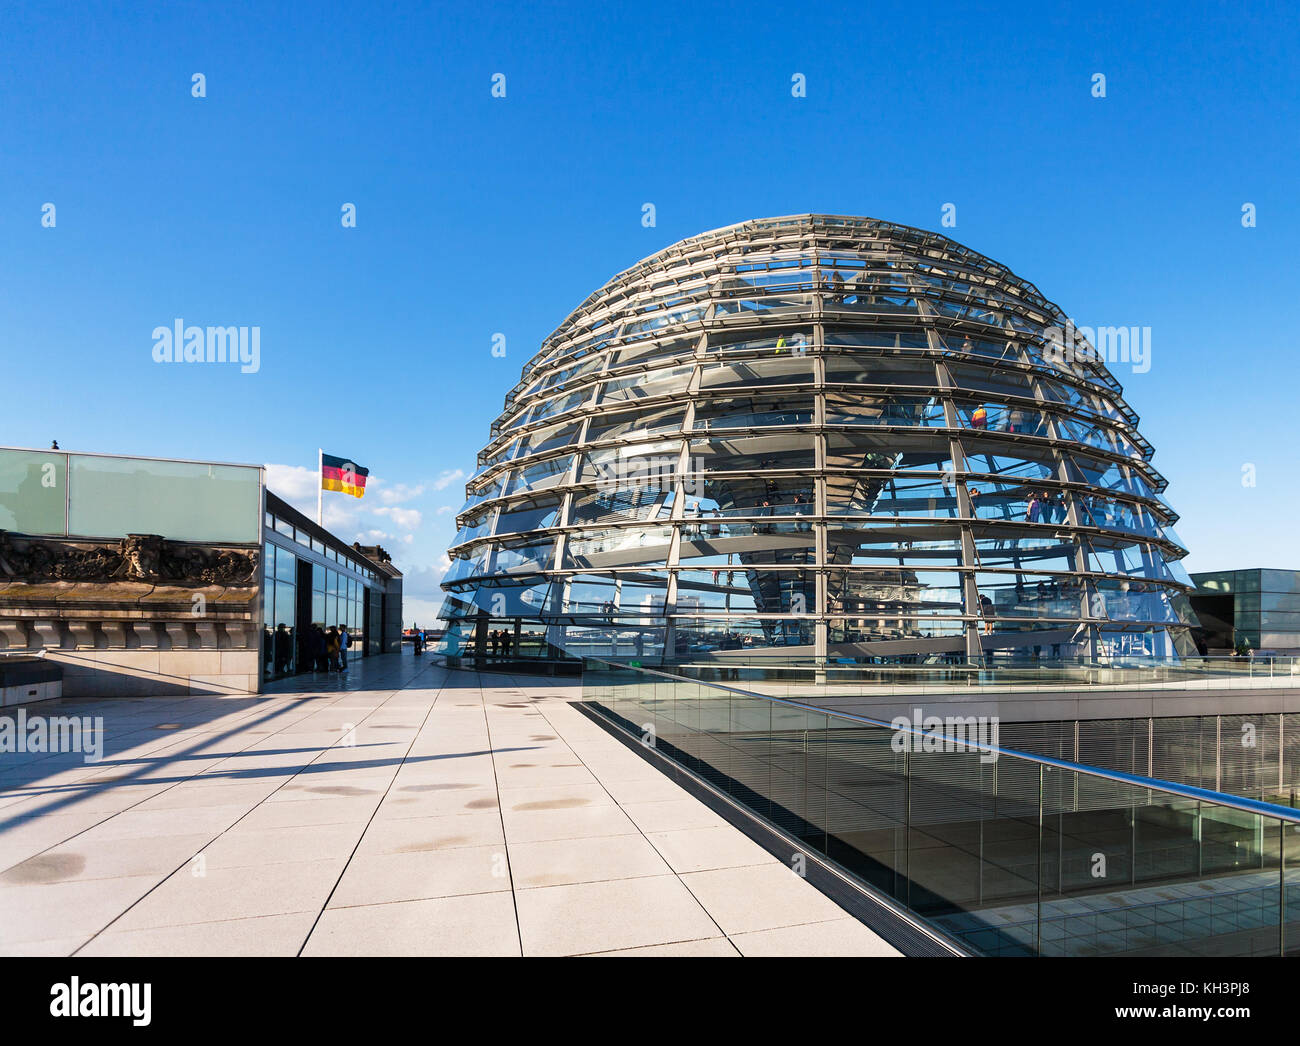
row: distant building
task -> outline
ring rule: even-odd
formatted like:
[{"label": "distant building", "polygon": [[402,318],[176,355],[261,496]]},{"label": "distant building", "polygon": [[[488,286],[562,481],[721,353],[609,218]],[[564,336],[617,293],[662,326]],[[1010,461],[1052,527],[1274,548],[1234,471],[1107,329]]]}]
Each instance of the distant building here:
[{"label": "distant building", "polygon": [[1190,598],[1200,622],[1208,654],[1233,652],[1243,644],[1257,652],[1300,657],[1300,571],[1256,568],[1190,574],[1196,587]]}]

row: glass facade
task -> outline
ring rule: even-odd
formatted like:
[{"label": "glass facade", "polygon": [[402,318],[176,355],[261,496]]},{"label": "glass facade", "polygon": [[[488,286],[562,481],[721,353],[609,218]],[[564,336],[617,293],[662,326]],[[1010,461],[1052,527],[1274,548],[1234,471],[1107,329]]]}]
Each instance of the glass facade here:
[{"label": "glass facade", "polygon": [[1192,600],[1210,649],[1291,655],[1300,654],[1300,571],[1269,569],[1248,569],[1199,573],[1191,576],[1196,587]]},{"label": "glass facade", "polygon": [[291,550],[267,541],[263,558],[264,566],[264,661],[263,670],[265,676],[278,676],[293,673],[297,666],[297,559]]},{"label": "glass facade", "polygon": [[1052,331],[1070,326],[1061,310],[1001,265],[939,235],[868,219],[803,216],[746,223],[683,241],[622,273],[588,298],[526,363],[469,481],[444,586],[450,652],[483,644],[484,629],[542,635],[552,655],[669,655],[749,648],[873,660],[1179,659],[1193,650],[1184,554],[1151,452],[1116,381],[1092,351],[1059,352]]},{"label": "glass facade", "polygon": [[[324,632],[345,624],[351,636],[350,659],[378,651],[380,639],[377,617],[384,582],[364,558],[343,552],[289,519],[268,511],[265,516],[263,627],[263,670],[267,678],[312,669],[320,663],[321,653],[315,635],[315,627]],[[366,612],[368,599],[371,607],[370,622]]]}]

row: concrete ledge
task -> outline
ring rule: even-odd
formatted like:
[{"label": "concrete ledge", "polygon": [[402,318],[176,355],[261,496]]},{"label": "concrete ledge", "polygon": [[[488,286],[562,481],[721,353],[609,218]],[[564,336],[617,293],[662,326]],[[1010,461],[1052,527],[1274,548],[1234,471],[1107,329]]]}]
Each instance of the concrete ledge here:
[{"label": "concrete ledge", "polygon": [[63,681],[63,697],[87,697],[163,696],[201,694],[245,694],[258,692],[261,680],[257,651],[181,650],[100,649],[87,651],[49,650],[47,660],[61,668]]},{"label": "concrete ledge", "polygon": [[25,658],[9,659],[0,659],[0,689],[26,684],[59,681],[63,678],[62,666],[54,662],[38,658]]},{"label": "concrete ledge", "polygon": [[63,679],[62,666],[54,662],[36,658],[20,658],[16,659],[0,659],[0,708],[55,699],[62,697]]}]

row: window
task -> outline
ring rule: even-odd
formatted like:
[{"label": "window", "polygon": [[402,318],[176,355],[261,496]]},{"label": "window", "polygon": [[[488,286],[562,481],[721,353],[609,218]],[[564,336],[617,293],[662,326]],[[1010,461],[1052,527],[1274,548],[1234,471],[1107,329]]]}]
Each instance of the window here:
[{"label": "window", "polygon": [[292,583],[296,581],[297,557],[290,551],[283,548],[276,548],[275,555],[275,576],[278,581]]}]

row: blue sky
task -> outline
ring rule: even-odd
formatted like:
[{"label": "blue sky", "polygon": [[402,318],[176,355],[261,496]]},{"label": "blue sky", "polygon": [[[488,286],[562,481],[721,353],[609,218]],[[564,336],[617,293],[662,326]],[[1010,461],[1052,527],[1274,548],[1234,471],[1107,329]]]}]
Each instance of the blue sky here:
[{"label": "blue sky", "polygon": [[[377,534],[409,576],[407,617],[432,618],[442,559],[475,455],[526,359],[576,304],[613,274],[685,236],[750,218],[807,211],[862,214],[938,230],[944,203],[957,204],[956,239],[1012,267],[1083,324],[1150,326],[1153,365],[1142,375],[1116,369],[1165,475],[1192,571],[1262,565],[1297,568],[1296,342],[1300,84],[1297,15],[1285,5],[1072,4],[1046,14],[1032,4],[991,12],[987,5],[657,5],[652,12],[610,4],[361,5],[72,3],[0,12],[0,443],[269,464],[272,487],[311,508],[317,446],[370,467],[374,488],[363,502],[327,495],[328,519],[347,538]],[[174,322],[261,327],[260,370],[154,363],[151,331]],[[492,74],[506,74],[506,98],[490,97]],[[341,227],[342,204],[357,206],[356,228]],[[807,77],[807,98],[791,97],[793,74]],[[1257,227],[1242,228],[1242,204],[1257,207]],[[206,98],[191,97],[193,73],[206,77]],[[1093,74],[1106,75],[1106,98],[1091,96]],[[656,205],[656,227],[641,226],[643,203]],[[490,355],[496,332],[507,336],[505,359]],[[43,204],[55,203],[56,226],[41,227]]]}]

